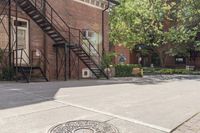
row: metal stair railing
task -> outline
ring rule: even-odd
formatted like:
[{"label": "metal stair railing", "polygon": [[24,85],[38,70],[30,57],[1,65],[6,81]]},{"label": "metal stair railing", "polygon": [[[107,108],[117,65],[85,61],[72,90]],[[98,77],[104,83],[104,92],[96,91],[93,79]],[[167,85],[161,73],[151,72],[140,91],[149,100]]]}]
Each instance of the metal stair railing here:
[{"label": "metal stair railing", "polygon": [[93,60],[97,66],[100,66],[102,61],[101,59],[102,59],[101,55],[92,44],[89,40],[88,38],[84,37],[84,35],[82,31],[80,29],[74,28],[68,25],[58,13],[47,1],[44,3],[45,5],[45,10],[43,10],[43,6],[44,7],[42,0],[29,0],[35,7],[37,10],[41,12],[46,19],[50,22],[53,27],[55,27],[68,42],[70,45],[74,45],[74,46],[78,45],[79,46],[90,56],[91,60]]},{"label": "metal stair railing", "polygon": [[[31,61],[34,68],[34,66],[38,67],[43,68],[43,66],[47,63],[49,66],[50,64],[50,63],[48,59],[47,59],[45,55],[41,50],[37,49],[38,50],[34,49],[36,50],[31,50]],[[37,57],[37,58],[33,55],[37,55],[37,54],[38,51],[40,55],[38,56]],[[46,70],[49,72],[51,71],[47,68]],[[35,63],[36,60],[36,65]]]},{"label": "metal stair railing", "polygon": [[[15,67],[15,70],[16,68],[18,72],[19,70],[23,75],[24,77],[27,81],[28,83],[31,79],[32,71],[33,69],[32,62],[25,50],[22,48],[21,49],[17,49],[13,50],[13,63]],[[29,75],[28,77],[25,73],[24,67],[28,67],[26,68],[30,69]],[[24,55],[28,60],[28,62],[24,59]],[[19,55],[20,55],[19,57],[15,57]],[[16,53],[17,51],[17,55]]]}]

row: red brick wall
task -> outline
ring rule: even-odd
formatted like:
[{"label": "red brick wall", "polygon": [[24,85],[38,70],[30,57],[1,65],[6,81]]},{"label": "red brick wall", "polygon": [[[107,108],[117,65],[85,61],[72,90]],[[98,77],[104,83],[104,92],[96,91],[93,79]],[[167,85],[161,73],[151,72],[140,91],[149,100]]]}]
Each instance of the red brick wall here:
[{"label": "red brick wall", "polygon": [[[98,33],[100,37],[100,41],[102,37],[102,10],[84,4],[71,0],[57,0],[55,4],[55,1],[53,0],[48,0],[48,1],[54,9],[58,12],[60,16],[66,20],[66,23],[73,27],[83,30],[86,29],[92,30]],[[105,16],[105,48],[108,52],[109,44],[108,46],[109,41],[108,34],[109,27],[108,26],[108,13],[106,13]],[[55,61],[55,52],[53,52],[53,47],[52,49],[51,45],[48,45],[48,52],[52,52],[49,54],[48,53],[48,58]],[[54,74],[50,74],[51,76],[55,75],[54,71],[55,73],[55,62],[54,62],[50,65],[51,67],[51,72]],[[101,40],[99,43],[98,51],[101,53],[102,53],[102,49]],[[80,62],[80,73],[81,75],[82,68],[86,68],[87,67]],[[71,62],[72,65],[75,62]],[[78,73],[74,72],[72,73],[76,74]],[[77,77],[73,75],[72,75],[72,77]],[[55,77],[50,77],[53,78]]]},{"label": "red brick wall", "polygon": [[[102,36],[102,10],[71,0],[55,0],[47,0],[51,5],[59,14],[65,21],[67,23],[71,26],[74,27],[81,29],[87,29],[92,30],[98,33],[101,41]],[[56,56],[55,47],[54,49],[52,45],[55,43],[47,36],[46,37],[46,44],[43,43],[45,38],[44,39],[44,34],[42,30],[36,25],[36,23],[31,20],[24,12],[19,12],[19,17],[27,19],[30,23],[30,38],[29,36],[30,42],[30,49],[38,49],[42,51],[46,50],[46,54],[47,58],[48,59],[50,64],[47,64],[47,70],[48,68],[47,74],[50,79],[55,79],[56,77]],[[105,43],[106,49],[107,51],[109,47],[108,42],[109,42],[108,37],[108,29],[109,31],[108,22],[108,14],[106,11],[105,18],[106,16],[105,29]],[[101,42],[100,40],[98,51],[99,50],[100,54],[102,51]],[[81,67],[85,67],[81,62]],[[13,11],[13,16],[15,15],[15,11]]]},{"label": "red brick wall", "polygon": [[126,57],[126,61],[125,64],[131,64],[132,63],[131,59],[134,59],[130,56],[132,55],[130,50],[126,48],[123,46],[116,45],[115,47],[115,51],[117,55],[117,57],[115,59],[115,64],[119,64],[120,62],[119,63],[119,58],[120,54],[122,54]]}]

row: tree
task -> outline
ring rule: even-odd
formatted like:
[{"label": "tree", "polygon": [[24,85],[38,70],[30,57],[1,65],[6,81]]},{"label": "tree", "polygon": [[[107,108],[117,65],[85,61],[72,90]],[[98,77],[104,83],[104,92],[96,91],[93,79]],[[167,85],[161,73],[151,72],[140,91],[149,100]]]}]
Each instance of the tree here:
[{"label": "tree", "polygon": [[111,30],[110,35],[111,41],[115,44],[121,44],[131,49],[135,48],[136,45],[141,44],[150,46],[159,56],[161,60],[160,61],[162,66],[165,66],[165,62],[166,58],[170,55],[174,56],[177,55],[181,55],[188,56],[188,49],[192,43],[197,50],[199,47],[199,43],[194,40],[200,28],[200,16],[199,18],[200,10],[200,2],[193,0],[121,0],[121,5],[120,5],[111,11],[110,24]]}]

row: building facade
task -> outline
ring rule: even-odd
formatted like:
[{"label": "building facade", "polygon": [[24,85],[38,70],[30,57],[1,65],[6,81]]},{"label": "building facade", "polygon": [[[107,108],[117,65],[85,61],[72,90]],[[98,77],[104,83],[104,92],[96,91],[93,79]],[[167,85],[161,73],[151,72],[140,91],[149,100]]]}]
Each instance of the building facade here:
[{"label": "building facade", "polygon": [[[5,67],[5,65],[14,67],[16,72],[22,75],[28,75],[23,73],[29,72],[33,75],[39,72],[33,72],[34,67],[39,65],[43,75],[45,75],[47,79],[53,80],[54,79],[76,79],[81,78],[84,74],[83,69],[89,69],[85,73],[89,72],[93,73],[92,75],[99,78],[102,75],[106,76],[100,67],[101,57],[103,50],[108,51],[109,41],[108,34],[109,30],[108,21],[109,14],[108,11],[110,3],[114,4],[112,0],[55,0],[31,0],[9,0],[0,0],[0,47],[4,53],[4,57],[8,57],[6,59],[2,59],[1,68]],[[30,71],[27,67],[29,67]]]},{"label": "building facade", "polygon": [[[114,51],[116,52],[117,56],[115,59],[115,64],[120,64],[120,58],[122,55],[125,59],[125,64],[140,64],[144,67],[149,67],[153,65],[155,67],[161,67],[160,59],[157,53],[153,52],[153,50],[149,49],[147,54],[140,54],[142,53],[138,50],[134,49],[131,50],[123,46],[117,45],[115,46],[114,47]],[[200,69],[200,52],[196,51],[190,51],[190,57],[178,56],[168,56],[165,58],[164,67],[173,68],[184,68],[187,66],[193,66],[197,69]]]}]

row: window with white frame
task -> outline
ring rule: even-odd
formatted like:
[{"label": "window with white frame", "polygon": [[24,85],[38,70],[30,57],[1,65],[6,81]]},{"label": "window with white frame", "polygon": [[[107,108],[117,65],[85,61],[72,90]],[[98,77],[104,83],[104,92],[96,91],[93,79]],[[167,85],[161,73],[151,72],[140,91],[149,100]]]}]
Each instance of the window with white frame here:
[{"label": "window with white frame", "polygon": [[85,43],[88,43],[87,39],[90,41],[93,46],[94,49],[91,50],[95,53],[96,52],[95,49],[98,51],[99,50],[99,46],[100,42],[99,33],[96,32],[92,30],[85,30],[87,29],[83,30],[84,39],[86,40]]}]

